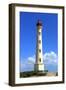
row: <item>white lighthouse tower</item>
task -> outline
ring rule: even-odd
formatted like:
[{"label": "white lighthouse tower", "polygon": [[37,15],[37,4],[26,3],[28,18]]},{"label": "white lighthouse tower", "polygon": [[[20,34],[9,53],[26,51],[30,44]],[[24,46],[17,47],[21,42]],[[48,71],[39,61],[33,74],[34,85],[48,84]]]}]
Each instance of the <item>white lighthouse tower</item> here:
[{"label": "white lighthouse tower", "polygon": [[44,72],[44,66],[43,59],[42,46],[42,22],[40,21],[38,21],[36,25],[37,27],[37,37],[36,50],[36,56],[35,69],[36,72]]}]

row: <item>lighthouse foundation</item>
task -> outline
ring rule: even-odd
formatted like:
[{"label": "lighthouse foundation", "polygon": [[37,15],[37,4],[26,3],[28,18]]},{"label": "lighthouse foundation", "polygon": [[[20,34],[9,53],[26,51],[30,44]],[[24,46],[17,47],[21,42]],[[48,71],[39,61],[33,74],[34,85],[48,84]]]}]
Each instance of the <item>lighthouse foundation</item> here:
[{"label": "lighthouse foundation", "polygon": [[35,64],[34,69],[36,72],[44,72],[44,64]]}]

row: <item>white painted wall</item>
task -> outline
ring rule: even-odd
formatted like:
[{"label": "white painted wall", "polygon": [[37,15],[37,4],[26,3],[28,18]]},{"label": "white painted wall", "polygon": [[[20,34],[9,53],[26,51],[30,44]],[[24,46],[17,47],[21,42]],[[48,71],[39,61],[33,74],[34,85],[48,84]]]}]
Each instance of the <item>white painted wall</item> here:
[{"label": "white painted wall", "polygon": [[[13,87],[8,86],[8,4],[11,3],[15,3],[13,2],[18,3],[22,3],[31,4],[35,4],[50,5],[65,5],[66,8],[65,2],[66,4],[66,0],[0,0],[0,90],[23,90],[21,89],[26,90],[34,90],[34,89],[38,90],[42,89],[43,90],[51,90],[49,89],[54,90],[54,89],[57,90],[65,90],[66,84],[60,84],[56,85],[58,84],[52,85],[47,85],[33,86],[20,87],[16,87],[12,88]],[[65,67],[66,69],[66,66]]]}]

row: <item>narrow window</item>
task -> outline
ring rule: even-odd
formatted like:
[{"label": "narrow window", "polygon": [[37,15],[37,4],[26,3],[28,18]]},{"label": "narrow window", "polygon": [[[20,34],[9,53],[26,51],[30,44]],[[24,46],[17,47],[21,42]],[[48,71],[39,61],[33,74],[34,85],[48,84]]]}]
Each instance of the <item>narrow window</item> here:
[{"label": "narrow window", "polygon": [[41,40],[39,40],[39,43],[41,43]]},{"label": "narrow window", "polygon": [[40,57],[39,62],[41,62],[41,58]]},{"label": "narrow window", "polygon": [[39,49],[39,52],[41,52],[41,49]]}]

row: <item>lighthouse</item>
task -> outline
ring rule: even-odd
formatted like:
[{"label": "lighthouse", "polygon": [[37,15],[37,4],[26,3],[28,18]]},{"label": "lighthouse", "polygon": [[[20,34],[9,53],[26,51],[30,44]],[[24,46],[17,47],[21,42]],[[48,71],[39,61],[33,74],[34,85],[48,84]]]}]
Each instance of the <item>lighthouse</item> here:
[{"label": "lighthouse", "polygon": [[36,39],[37,37],[36,46],[36,56],[35,67],[35,71],[38,72],[44,72],[44,66],[43,59],[42,46],[42,23],[39,19],[36,25],[37,29]]}]

